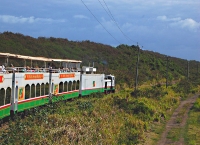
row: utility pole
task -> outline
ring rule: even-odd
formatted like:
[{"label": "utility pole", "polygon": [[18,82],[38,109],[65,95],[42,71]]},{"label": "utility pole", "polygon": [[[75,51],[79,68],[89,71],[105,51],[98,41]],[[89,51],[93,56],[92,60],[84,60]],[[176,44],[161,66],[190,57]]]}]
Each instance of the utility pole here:
[{"label": "utility pole", "polygon": [[169,65],[168,61],[169,59],[167,55],[167,60],[166,64],[167,62],[166,67],[166,89],[168,86],[168,69]]},{"label": "utility pole", "polygon": [[199,66],[197,61],[197,78],[198,80],[199,72]]},{"label": "utility pole", "polygon": [[189,81],[189,61],[187,61],[187,78]]},{"label": "utility pole", "polygon": [[137,62],[136,67],[136,71],[135,84],[135,92],[137,90],[138,78],[138,72],[139,58],[139,54],[140,48],[137,43],[138,49]]}]

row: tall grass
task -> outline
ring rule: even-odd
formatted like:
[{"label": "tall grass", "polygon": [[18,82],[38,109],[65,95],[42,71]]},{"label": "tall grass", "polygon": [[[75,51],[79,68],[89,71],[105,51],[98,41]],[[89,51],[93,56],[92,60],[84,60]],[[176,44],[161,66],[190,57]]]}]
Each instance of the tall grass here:
[{"label": "tall grass", "polygon": [[189,116],[185,130],[185,138],[184,136],[185,142],[189,145],[196,145],[200,143],[200,98],[198,98],[196,102],[195,102],[193,107],[191,111],[189,112]]},{"label": "tall grass", "polygon": [[[24,118],[17,116],[14,121],[9,121],[5,129],[0,130],[0,144],[137,144],[149,142],[156,143],[162,130],[159,126],[163,125],[175,107],[179,104],[180,94],[176,93],[172,87],[166,88],[161,86],[151,87],[152,86],[140,89],[136,94],[132,93],[132,90],[126,88],[122,91],[114,94],[105,95],[99,94],[93,94],[87,97],[82,97],[69,101],[62,101],[53,104],[49,104],[45,107],[32,109],[26,112],[26,117]],[[150,136],[147,139],[146,136]],[[153,137],[151,136],[153,132]]]}]

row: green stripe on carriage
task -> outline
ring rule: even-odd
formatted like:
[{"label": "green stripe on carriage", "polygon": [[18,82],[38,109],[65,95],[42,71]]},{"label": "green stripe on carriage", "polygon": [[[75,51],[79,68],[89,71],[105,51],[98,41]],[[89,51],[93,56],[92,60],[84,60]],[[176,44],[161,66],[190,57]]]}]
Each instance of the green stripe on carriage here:
[{"label": "green stripe on carriage", "polygon": [[8,106],[8,107],[0,110],[0,119],[1,119],[7,116],[10,116],[10,106]]},{"label": "green stripe on carriage", "polygon": [[99,89],[94,89],[82,90],[82,95],[81,93],[82,96],[91,94],[91,93],[104,92],[104,88],[97,88]]},{"label": "green stripe on carriage", "polygon": [[27,102],[25,102],[18,104],[18,112],[24,111],[24,110],[32,108],[39,106],[41,106],[47,104],[49,102],[49,98],[42,98],[38,100],[34,100]]},{"label": "green stripe on carriage", "polygon": [[[33,100],[31,101],[18,104],[18,112],[24,111],[24,110],[40,106],[44,105],[48,103],[49,103],[49,98],[47,97],[48,98],[44,98],[37,100]],[[52,102],[57,102],[62,100],[66,100],[72,98],[78,97],[79,96],[79,92],[73,92],[73,93],[58,95],[60,96],[53,96],[52,98]]]},{"label": "green stripe on carriage", "polygon": [[79,92],[72,92],[74,93],[64,94],[57,96],[53,96],[52,98],[52,102],[57,102],[63,100],[65,100],[78,97],[79,96]]}]

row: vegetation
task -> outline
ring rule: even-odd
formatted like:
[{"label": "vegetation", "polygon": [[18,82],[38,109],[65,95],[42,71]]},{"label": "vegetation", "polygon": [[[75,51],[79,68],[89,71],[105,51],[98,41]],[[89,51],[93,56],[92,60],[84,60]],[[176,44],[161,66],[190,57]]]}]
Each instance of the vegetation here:
[{"label": "vegetation", "polygon": [[[54,37],[47,38],[43,37],[33,38],[29,36],[25,36],[22,34],[9,32],[0,33],[0,52],[12,53],[17,54],[35,56],[40,56],[54,58],[60,58],[81,60],[83,62],[82,65],[87,65],[94,63],[96,68],[99,73],[104,73],[102,72],[113,74],[116,76],[116,83],[122,85],[126,84],[126,88],[127,87],[133,88],[134,82],[138,48],[138,46],[119,45],[115,48],[107,45],[91,42],[88,40],[80,42],[78,41],[69,41],[68,39],[58,38],[52,38]],[[167,64],[167,60],[166,55],[160,54],[155,52],[144,50],[140,50],[139,75],[139,86],[146,82],[165,83]],[[181,79],[189,77],[188,79],[192,81],[195,85],[199,84],[199,77],[200,73],[198,69],[200,63],[196,61],[189,61],[189,69],[189,73],[187,73],[187,67],[188,61],[181,59],[173,57],[169,57],[168,66],[168,79],[169,85]],[[17,66],[17,61],[9,59],[9,62]],[[2,64],[6,60],[1,59]],[[27,64],[31,63],[27,61],[26,64]],[[33,62],[33,65],[36,65],[35,62]],[[39,65],[42,67],[43,63]],[[21,62],[22,64],[25,62]]]},{"label": "vegetation", "polygon": [[[150,144],[154,144],[159,138],[162,129],[160,126],[164,125],[167,120],[180,101],[179,94],[174,92],[172,87],[166,88],[163,86],[159,86],[159,94],[157,91],[153,92],[153,88],[156,90],[155,86],[150,86],[145,89],[138,90],[138,96],[133,96],[132,90],[127,89],[114,94],[110,94],[105,96],[101,94],[93,94],[87,97],[78,98],[74,100],[65,102],[61,101],[57,103],[49,104],[41,108],[35,108],[25,112],[26,116],[24,117],[20,116],[16,116],[15,121],[10,120],[0,132],[0,144],[44,144],[136,144],[148,142]],[[152,94],[147,96],[144,94]],[[149,139],[145,137],[149,135]],[[169,137],[174,135],[172,133]]]},{"label": "vegetation", "polygon": [[[56,38],[51,37],[49,38],[40,37],[36,39],[31,37],[20,34],[16,34],[9,32],[0,33],[0,52],[13,53],[24,55],[39,56],[55,58],[61,58],[83,60],[82,65],[87,65],[92,62],[95,62],[95,67],[97,67],[98,73],[110,73],[116,75],[116,93],[104,96],[103,94],[93,94],[87,97],[81,97],[71,101],[62,101],[26,111],[20,116],[15,116],[14,121],[12,120],[2,125],[0,132],[0,144],[92,144],[154,144],[159,138],[164,125],[181,100],[187,98],[188,94],[200,91],[200,83],[198,67],[199,62],[195,61],[189,61],[190,66],[189,77],[187,74],[187,60],[170,57],[169,60],[168,76],[169,86],[165,88],[166,74],[166,56],[158,53],[144,50],[140,50],[139,77],[139,86],[137,90],[133,91],[138,46],[134,46],[120,45],[115,48],[109,46],[88,41],[76,42],[70,41],[66,39]],[[176,129],[167,136],[177,141],[176,133],[181,131]],[[194,106],[194,112],[199,112],[199,100]],[[15,65],[19,65],[13,60],[8,60]],[[188,133],[190,127],[188,122]],[[192,143],[199,140],[191,141]]]},{"label": "vegetation", "polygon": [[25,118],[15,118],[15,121],[10,121],[7,125],[6,129],[0,132],[1,139],[0,140],[0,144],[11,144],[15,142],[17,144],[23,144],[21,143],[29,144],[33,143],[38,144],[60,144],[64,143],[81,144],[136,144],[142,141],[145,141],[145,137],[144,133],[152,129],[151,123],[156,122],[161,122],[165,120],[169,113],[168,111],[174,108],[178,104],[179,100],[173,93],[171,89],[164,90],[170,92],[158,100],[156,97],[144,97],[135,98],[131,96],[131,91],[122,92],[105,96],[98,94],[94,94],[88,97],[79,98],[72,101],[64,102],[62,101],[55,104],[50,104],[42,108],[35,108],[25,113],[28,114]]},{"label": "vegetation", "polygon": [[189,118],[187,122],[187,124],[185,130],[185,140],[188,145],[195,145],[199,143],[200,143],[200,133],[199,135],[200,129],[200,98],[198,98],[194,105],[192,109],[189,113]]}]

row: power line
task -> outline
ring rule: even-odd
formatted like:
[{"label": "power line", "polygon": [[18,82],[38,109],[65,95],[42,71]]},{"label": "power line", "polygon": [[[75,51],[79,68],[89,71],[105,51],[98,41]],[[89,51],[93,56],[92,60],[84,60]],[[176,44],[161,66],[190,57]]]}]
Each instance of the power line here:
[{"label": "power line", "polygon": [[115,39],[120,45],[121,43],[109,32],[103,25],[96,17],[92,12],[83,1],[84,0],[81,0],[82,2],[88,10],[93,16],[96,20],[96,21],[100,22],[99,23],[110,36],[114,38],[112,39]]},{"label": "power line", "polygon": [[135,43],[135,42],[126,35],[119,26],[111,12],[106,3],[104,0],[103,1],[105,5],[108,10],[108,12],[103,5],[100,1],[101,0],[98,0],[99,2],[102,6],[106,12],[112,20],[114,22],[115,22],[116,25],[120,31],[128,41],[131,41]]},{"label": "power line", "polygon": [[[112,16],[110,12],[109,14],[109,8],[108,11],[106,9],[103,5],[100,0],[98,0],[101,5],[109,16],[114,22],[114,20]],[[107,6],[106,3],[105,5]],[[105,3],[105,2],[104,1],[104,3]]]}]

